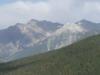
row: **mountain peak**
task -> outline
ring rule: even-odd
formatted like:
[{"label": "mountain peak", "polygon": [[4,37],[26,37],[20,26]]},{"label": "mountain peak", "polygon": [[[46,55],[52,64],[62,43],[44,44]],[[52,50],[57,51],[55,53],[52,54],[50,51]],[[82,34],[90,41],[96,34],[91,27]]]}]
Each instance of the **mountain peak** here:
[{"label": "mountain peak", "polygon": [[85,19],[83,19],[75,23],[78,24],[83,24],[94,23],[90,21]]},{"label": "mountain peak", "polygon": [[32,19],[28,22],[38,22],[38,20],[34,19]]},{"label": "mountain peak", "polygon": [[82,22],[91,22],[85,19],[83,19],[79,21]]},{"label": "mountain peak", "polygon": [[35,19],[30,19],[32,20],[29,20],[27,24],[38,23],[39,21]]}]

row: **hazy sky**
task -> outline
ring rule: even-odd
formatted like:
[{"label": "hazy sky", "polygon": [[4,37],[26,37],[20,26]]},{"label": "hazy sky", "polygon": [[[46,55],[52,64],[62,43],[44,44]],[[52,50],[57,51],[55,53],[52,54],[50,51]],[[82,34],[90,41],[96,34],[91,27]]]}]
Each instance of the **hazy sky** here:
[{"label": "hazy sky", "polygon": [[85,19],[96,22],[100,22],[100,0],[0,0],[0,28],[3,27],[1,28],[11,25],[13,25],[18,22],[22,22],[23,23],[28,21],[33,18],[35,19],[42,20],[47,20],[57,22],[65,23],[69,22],[73,22],[77,21],[81,19]]}]

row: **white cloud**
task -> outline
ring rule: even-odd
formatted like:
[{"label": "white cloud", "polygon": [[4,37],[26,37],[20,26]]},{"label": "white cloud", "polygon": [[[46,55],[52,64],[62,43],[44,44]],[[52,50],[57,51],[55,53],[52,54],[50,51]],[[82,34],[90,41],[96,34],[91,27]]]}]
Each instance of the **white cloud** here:
[{"label": "white cloud", "polygon": [[52,9],[52,15],[51,13],[52,17],[51,16],[52,20],[55,20],[61,22],[65,22],[63,23],[68,22],[73,22],[77,21],[81,19],[87,19],[95,22],[99,22],[100,18],[99,13],[100,15],[100,1],[98,0],[48,0],[52,2],[51,4],[54,9]]},{"label": "white cloud", "polygon": [[48,15],[50,9],[49,4],[47,4],[44,2],[40,2],[33,4],[35,3],[28,2],[19,1],[5,5],[1,6],[0,9],[0,25],[10,25],[14,24],[18,22],[26,22],[30,19],[32,18],[41,19],[42,17],[42,19],[47,15]]},{"label": "white cloud", "polygon": [[84,9],[86,12],[86,13],[95,12],[100,12],[100,3],[96,2],[87,2],[86,4],[85,2]]},{"label": "white cloud", "polygon": [[69,22],[73,22],[77,21],[81,19],[88,19],[90,20],[99,22],[100,16],[99,17],[100,9],[100,1],[96,0],[39,0],[36,2],[35,2],[36,0],[14,0],[14,1],[12,0],[13,2],[3,5],[0,6],[0,25],[4,26],[5,25],[12,25],[16,23],[17,22],[26,22],[32,18],[38,19],[40,20],[44,20],[44,19],[46,20],[55,21],[63,23]]}]

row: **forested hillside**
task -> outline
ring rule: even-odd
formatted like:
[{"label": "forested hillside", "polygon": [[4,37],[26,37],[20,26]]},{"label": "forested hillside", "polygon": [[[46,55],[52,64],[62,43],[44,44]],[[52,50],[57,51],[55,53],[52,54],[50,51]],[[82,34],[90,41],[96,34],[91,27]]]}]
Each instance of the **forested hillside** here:
[{"label": "forested hillside", "polygon": [[95,36],[91,37],[90,37],[86,39],[80,41],[69,46],[59,49],[60,50],[50,51],[50,52],[38,55],[29,57],[22,59],[6,63],[1,63],[0,66],[0,75],[100,75],[100,35]]}]

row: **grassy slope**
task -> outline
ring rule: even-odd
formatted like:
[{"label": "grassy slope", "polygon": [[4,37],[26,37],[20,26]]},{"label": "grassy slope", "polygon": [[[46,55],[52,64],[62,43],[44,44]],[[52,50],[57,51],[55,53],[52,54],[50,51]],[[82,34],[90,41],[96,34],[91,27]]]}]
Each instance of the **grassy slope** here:
[{"label": "grassy slope", "polygon": [[91,37],[84,40],[78,42],[67,47],[63,48],[60,49],[56,51],[52,51],[47,53],[36,56],[34,56],[26,58],[19,60],[14,61],[12,62],[0,64],[0,75],[100,75],[100,35],[92,37]]}]

